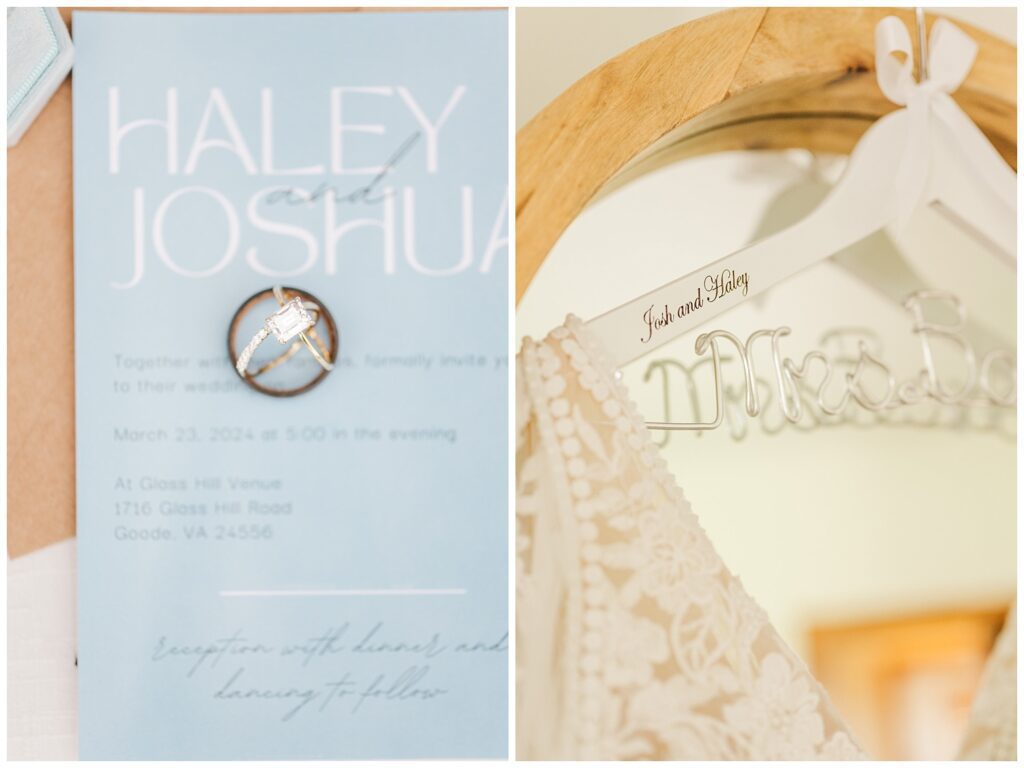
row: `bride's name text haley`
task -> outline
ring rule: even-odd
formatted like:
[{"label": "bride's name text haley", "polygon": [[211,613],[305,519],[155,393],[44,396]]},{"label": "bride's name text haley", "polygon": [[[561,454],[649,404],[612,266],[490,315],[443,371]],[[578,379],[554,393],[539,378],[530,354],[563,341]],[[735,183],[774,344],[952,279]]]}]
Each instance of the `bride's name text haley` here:
[{"label": "bride's name text haley", "polygon": [[704,276],[703,285],[698,285],[696,296],[692,299],[682,303],[674,308],[667,304],[661,309],[656,310],[653,304],[644,312],[643,321],[646,328],[640,342],[647,343],[653,339],[655,332],[700,309],[735,291],[741,291],[743,296],[747,295],[749,288],[749,276],[748,272],[738,273],[730,269],[723,269],[720,273]]}]

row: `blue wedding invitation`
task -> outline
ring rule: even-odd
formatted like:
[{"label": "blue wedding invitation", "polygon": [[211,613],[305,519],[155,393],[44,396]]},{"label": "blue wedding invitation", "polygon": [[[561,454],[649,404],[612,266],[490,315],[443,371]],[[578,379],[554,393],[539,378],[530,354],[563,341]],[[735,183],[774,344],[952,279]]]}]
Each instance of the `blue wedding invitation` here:
[{"label": "blue wedding invitation", "polygon": [[[499,758],[507,755],[508,606],[507,411],[508,356],[507,23],[505,11],[224,14],[75,12],[74,135],[80,739],[81,758],[134,759]],[[315,294],[335,319],[341,343],[335,368],[319,385],[294,398],[269,397],[248,387],[235,372],[226,347],[229,323],[246,298],[278,284]],[[287,365],[313,359],[301,351]]]}]

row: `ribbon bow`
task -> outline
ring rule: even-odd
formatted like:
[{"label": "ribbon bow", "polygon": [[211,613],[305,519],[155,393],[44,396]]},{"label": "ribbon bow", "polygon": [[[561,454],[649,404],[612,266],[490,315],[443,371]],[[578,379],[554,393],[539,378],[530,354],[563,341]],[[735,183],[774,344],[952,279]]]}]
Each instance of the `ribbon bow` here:
[{"label": "ribbon bow", "polygon": [[[975,41],[950,22],[940,18],[934,22],[930,36],[926,79],[915,81],[913,75],[913,50],[908,29],[898,17],[888,16],[879,21],[875,31],[875,52],[877,81],[883,93],[890,101],[906,107],[908,114],[907,148],[896,176],[898,208],[897,223],[902,228],[925,194],[929,170],[930,136],[933,117],[944,123],[958,140],[965,132],[981,132],[949,95],[961,85],[972,68],[978,49]],[[902,61],[896,57],[897,52],[905,55]]]},{"label": "ribbon bow", "polygon": [[[908,29],[898,17],[888,16],[880,21],[875,30],[876,72],[878,83],[885,96],[896,104],[912,107],[915,102],[926,102],[938,94],[946,95],[955,91],[966,78],[974,63],[978,48],[973,39],[947,20],[940,18],[933,24],[929,40],[929,53],[926,70],[929,77],[917,83],[913,77],[913,50]],[[896,57],[896,53],[906,54],[902,62]]]}]

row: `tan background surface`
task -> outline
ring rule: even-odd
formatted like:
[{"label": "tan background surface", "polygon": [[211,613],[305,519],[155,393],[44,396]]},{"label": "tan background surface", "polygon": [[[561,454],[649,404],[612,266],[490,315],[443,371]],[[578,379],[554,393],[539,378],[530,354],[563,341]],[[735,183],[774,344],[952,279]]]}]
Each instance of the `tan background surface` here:
[{"label": "tan background surface", "polygon": [[[13,557],[74,535],[75,468],[74,447],[74,391],[71,131],[71,79],[65,81],[17,145],[8,150],[8,550]],[[39,324],[34,317],[44,308],[46,321]],[[64,8],[61,15],[68,21],[71,13]]]}]

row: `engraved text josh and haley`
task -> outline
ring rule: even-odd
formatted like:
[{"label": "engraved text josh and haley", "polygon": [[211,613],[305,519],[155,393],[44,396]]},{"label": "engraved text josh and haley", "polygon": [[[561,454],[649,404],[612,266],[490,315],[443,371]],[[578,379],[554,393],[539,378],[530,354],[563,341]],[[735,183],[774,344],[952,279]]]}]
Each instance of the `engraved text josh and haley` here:
[{"label": "engraved text josh and haley", "polygon": [[723,269],[720,273],[706,275],[702,285],[698,285],[696,296],[692,299],[673,307],[666,303],[662,309],[656,309],[653,304],[643,313],[643,321],[646,329],[641,337],[641,343],[648,343],[653,339],[655,332],[661,330],[675,321],[701,309],[734,291],[741,291],[743,296],[747,295],[749,288],[749,276],[747,272],[738,273],[730,269]]}]

